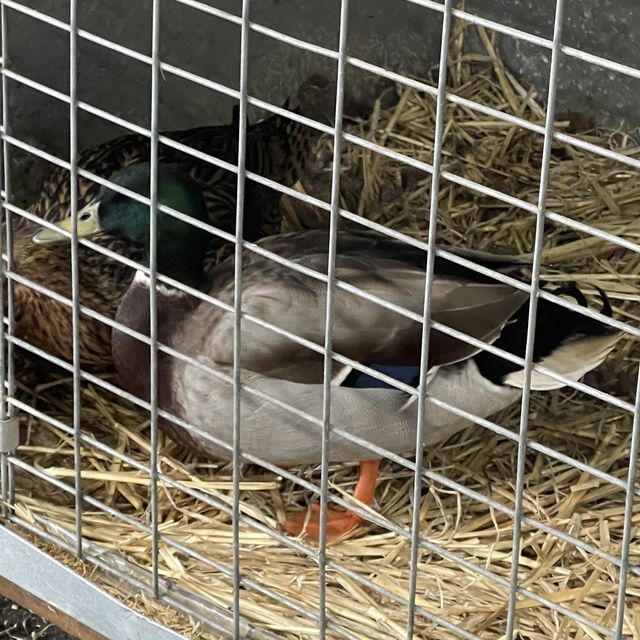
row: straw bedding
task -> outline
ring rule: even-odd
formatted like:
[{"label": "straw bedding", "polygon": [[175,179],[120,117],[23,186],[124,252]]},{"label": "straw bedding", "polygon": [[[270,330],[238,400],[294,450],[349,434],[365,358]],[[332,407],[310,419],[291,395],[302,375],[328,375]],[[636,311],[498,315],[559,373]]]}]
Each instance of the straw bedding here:
[{"label": "straw bedding", "polygon": [[[613,554],[620,553],[625,497],[622,490],[547,455],[528,450],[524,499],[524,514]],[[455,105],[448,104],[443,169],[536,203],[543,137]],[[631,168],[557,141],[553,144],[547,208],[639,243],[640,184]],[[625,480],[629,463],[631,416],[575,391],[533,394],[529,434],[531,439]],[[525,523],[519,584],[601,625],[611,627],[615,622],[618,570],[609,564]],[[342,207],[381,224],[425,239],[430,176],[347,142],[343,151]],[[506,579],[510,572],[512,522],[509,516],[434,482],[425,482],[421,506],[422,537]],[[548,280],[579,280],[590,294],[596,284],[611,296],[615,317],[638,325],[640,255],[548,222],[545,231],[543,270]],[[501,638],[506,616],[506,588],[424,549],[418,557],[417,606],[484,638]],[[441,180],[439,243],[525,253],[532,251],[535,223],[532,214]],[[488,33],[472,29],[476,53],[464,53],[465,29],[456,23],[452,35],[448,85],[452,93],[543,125],[545,107],[534,89],[521,85],[505,68]],[[473,426],[425,455],[425,467],[513,508],[517,446],[513,441]],[[394,106],[382,95],[368,118],[346,122],[346,130],[424,162],[432,161],[435,99],[399,85]],[[289,549],[263,533],[241,525],[242,574],[316,611],[318,570],[314,561]],[[168,541],[188,545],[214,561],[231,564],[231,521],[228,515],[162,482],[159,493],[161,535]],[[360,639],[405,638],[406,608],[365,588],[351,577],[329,569],[327,589],[328,617]],[[408,590],[410,545],[405,538],[369,525],[328,549],[329,559],[402,597]],[[102,442],[146,464],[149,456],[148,427],[144,413],[105,391],[84,384],[82,394],[83,430]],[[82,448],[85,493],[143,523],[149,524],[149,477],[90,445]],[[175,582],[170,593],[193,592],[192,604],[205,599],[225,611],[232,606],[231,578],[162,542],[159,561],[161,577]],[[73,496],[17,470],[15,514],[33,525],[63,537],[74,527]],[[260,468],[245,467],[241,512],[276,529],[287,511],[303,508],[310,495]],[[161,436],[160,471],[226,504],[231,504],[231,468],[189,455]],[[121,554],[143,570],[150,566],[150,536],[88,505],[82,517],[87,544]],[[73,450],[70,436],[40,420],[31,419],[18,456],[56,479],[72,484]],[[283,638],[313,638],[317,633],[315,622],[247,586],[241,593],[242,614],[250,622]],[[596,639],[601,635],[524,597],[518,603],[517,627],[521,640]],[[218,637],[199,623],[128,589],[50,545],[50,551],[98,581],[138,609],[193,638]],[[639,361],[637,343],[625,338],[604,366],[589,376],[588,383],[632,402]],[[376,509],[396,525],[410,526],[412,474],[388,462],[382,468]],[[634,157],[640,157],[635,133],[598,127],[580,114],[559,114],[556,129]],[[35,388],[23,375],[22,398],[37,409],[70,425],[72,384],[67,380]],[[299,188],[318,197],[328,197],[331,141],[327,136],[317,145],[317,170]],[[325,215],[286,197],[284,230],[322,225]],[[640,579],[629,576],[625,633],[640,640]],[[332,467],[331,490],[343,493],[352,490],[358,473],[356,464]],[[455,637],[452,632],[416,615],[415,637],[436,640]],[[517,430],[518,406],[495,418],[498,423]],[[631,563],[640,564],[640,538],[631,542]],[[299,469],[299,474],[318,480],[317,469]],[[634,532],[640,524],[640,511],[634,511]]]}]

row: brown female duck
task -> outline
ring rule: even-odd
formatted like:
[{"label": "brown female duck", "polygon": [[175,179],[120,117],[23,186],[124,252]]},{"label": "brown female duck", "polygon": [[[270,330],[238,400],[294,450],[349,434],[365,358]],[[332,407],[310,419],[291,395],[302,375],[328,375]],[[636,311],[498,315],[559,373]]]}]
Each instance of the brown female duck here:
[{"label": "brown female duck", "polygon": [[[277,115],[247,127],[246,168],[289,187],[301,177],[318,131]],[[18,282],[14,290],[15,323],[17,336],[54,355],[69,361],[72,356],[72,328],[71,307]],[[235,224],[236,175],[165,144],[159,144],[159,163],[176,167],[197,185],[203,197],[209,223],[225,231],[234,233]],[[21,276],[66,297],[71,298],[70,244],[50,245],[34,244],[31,239],[38,226],[14,215],[14,270]],[[130,285],[134,272],[131,268],[90,248],[79,246],[80,303],[113,320],[118,303]],[[124,167],[149,161],[149,138],[133,133],[81,152],[78,166],[106,179]],[[245,202],[245,239],[252,240],[280,231],[280,193],[247,179]],[[230,163],[237,162],[237,117],[230,125],[201,127],[191,130],[163,132],[165,136],[177,142]],[[111,365],[111,328],[98,320],[82,314],[80,328],[81,366],[102,368]],[[46,183],[39,199],[29,208],[30,212],[51,222],[62,220],[70,216],[70,184],[67,170],[60,168],[54,172]],[[295,110],[311,117],[323,115],[327,84],[323,78],[314,75],[305,82],[298,93],[300,106]],[[143,254],[139,247],[107,233],[95,238],[100,245],[138,262]],[[101,186],[81,176],[78,181],[78,209],[95,201]],[[208,268],[215,264],[221,253],[229,253],[230,244],[210,234],[205,258]]]}]

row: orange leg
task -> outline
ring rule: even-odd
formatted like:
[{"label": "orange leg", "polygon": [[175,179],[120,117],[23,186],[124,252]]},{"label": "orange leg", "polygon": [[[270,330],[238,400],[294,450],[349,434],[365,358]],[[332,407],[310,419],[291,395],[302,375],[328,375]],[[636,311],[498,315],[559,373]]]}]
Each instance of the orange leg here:
[{"label": "orange leg", "polygon": [[[318,503],[313,503],[307,512],[302,511],[289,518],[284,525],[284,530],[295,537],[303,534],[310,540],[317,542],[320,535],[320,509]],[[373,505],[380,462],[379,460],[369,460],[360,462],[360,473],[354,496],[358,501],[368,506]],[[355,513],[327,508],[327,541],[330,542],[335,540],[358,526],[363,522],[362,518]]]}]

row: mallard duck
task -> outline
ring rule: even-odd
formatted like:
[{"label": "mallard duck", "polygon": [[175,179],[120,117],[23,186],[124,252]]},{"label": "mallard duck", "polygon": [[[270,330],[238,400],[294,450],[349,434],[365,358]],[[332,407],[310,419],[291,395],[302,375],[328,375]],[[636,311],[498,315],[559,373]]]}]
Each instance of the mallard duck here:
[{"label": "mallard duck", "polygon": [[[318,131],[277,115],[247,127],[246,169],[289,186],[298,181]],[[72,356],[72,328],[71,307],[18,283],[15,287],[15,323],[17,336],[54,355],[69,361]],[[225,231],[235,232],[236,175],[163,144],[159,144],[159,163],[177,166],[199,186],[207,213],[207,221]],[[23,218],[15,217],[14,270],[20,275],[69,298],[71,294],[70,245],[37,245],[30,241],[37,226]],[[112,319],[122,296],[127,290],[135,272],[130,267],[85,247],[80,247],[80,298],[82,304]],[[149,138],[133,133],[81,152],[78,166],[106,179],[123,167],[149,161]],[[237,162],[238,111],[234,109],[234,119],[230,125],[201,127],[184,131],[170,131],[163,134],[179,143],[231,163]],[[280,232],[280,193],[246,179],[245,238],[249,240]],[[111,363],[111,330],[108,325],[83,315],[80,328],[81,365],[85,367],[108,367]],[[30,212],[52,222],[70,216],[70,183],[67,170],[60,168],[51,175],[38,200],[29,208]],[[294,110],[312,117],[323,117],[322,107],[327,85],[323,77],[313,76],[304,83],[298,92],[300,106]],[[103,234],[95,241],[108,248],[137,262],[143,256],[139,247],[109,234]],[[81,177],[78,181],[78,207],[82,208],[95,201],[100,189],[98,184]],[[206,258],[208,269],[231,245],[210,234]]]},{"label": "mallard duck", "polygon": [[[189,293],[161,283],[157,290],[159,342],[194,359],[194,364],[160,351],[158,384],[161,408],[219,440],[215,443],[166,419],[160,426],[173,440],[217,458],[228,459],[232,433],[232,385],[202,367],[229,377],[233,370],[233,314],[196,296],[200,290],[228,305],[233,305],[234,265],[231,257],[207,273],[202,268],[207,245],[206,233],[190,224],[160,213],[158,217],[157,255],[159,273],[198,291]],[[432,304],[433,319],[523,357],[526,339],[528,293],[436,257]],[[336,352],[415,385],[420,351],[421,323],[342,288],[336,289],[332,346]],[[428,377],[428,394],[484,418],[519,400],[523,383],[521,367],[432,329]],[[426,251],[368,230],[339,232],[335,267],[337,279],[419,316],[422,312]],[[399,455],[414,452],[418,404],[412,396],[351,368],[336,364],[332,380],[331,424]],[[242,323],[242,382],[321,420],[323,359],[319,353],[244,317]],[[324,340],[325,283],[249,250],[244,251],[242,274],[242,311],[321,346]],[[583,315],[540,298],[534,360],[575,381],[604,361],[621,334]],[[282,466],[320,463],[321,437],[317,425],[245,389],[241,397],[241,451]],[[80,215],[78,234],[87,236],[103,231],[147,250],[150,217],[147,206],[104,189],[97,202]],[[321,229],[263,238],[259,246],[304,268],[326,274],[329,236]],[[147,344],[114,328],[112,340],[113,358],[123,388],[145,400],[149,398],[149,350]],[[361,474],[354,496],[363,503],[372,504],[379,463],[368,449],[333,434],[329,449],[330,462],[361,461]],[[163,166],[159,174],[159,200],[168,206],[185,210],[196,220],[205,220],[208,212],[195,184]],[[140,270],[118,308],[116,320],[123,325],[148,336],[149,328],[149,278]],[[427,412],[424,445],[434,445],[470,423],[431,403]],[[294,515],[283,527],[290,533],[318,537],[318,510],[312,506],[311,513]],[[354,513],[329,509],[328,536],[331,541],[357,525],[360,520]],[[526,263],[484,254],[483,264],[525,280],[530,270]],[[112,177],[114,182],[133,190],[148,184],[148,176],[126,168]],[[531,381],[534,389],[556,389],[562,384],[536,371]],[[556,290],[586,306],[584,296],[575,286]],[[59,233],[45,229],[34,239],[38,242],[59,242]],[[603,313],[612,313],[603,293]]]}]

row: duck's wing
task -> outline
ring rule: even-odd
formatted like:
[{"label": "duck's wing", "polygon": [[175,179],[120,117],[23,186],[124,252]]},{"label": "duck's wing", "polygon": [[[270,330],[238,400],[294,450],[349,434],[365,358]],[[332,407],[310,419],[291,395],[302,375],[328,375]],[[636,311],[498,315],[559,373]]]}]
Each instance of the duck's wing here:
[{"label": "duck's wing", "polygon": [[[339,284],[335,290],[332,337],[335,352],[362,363],[404,365],[418,365],[420,357],[426,252],[373,233],[340,233],[334,273]],[[293,379],[294,369],[306,371],[306,378],[317,376],[322,356],[316,351],[262,325],[267,322],[317,346],[324,346],[326,294],[326,284],[321,277],[327,273],[328,245],[326,231],[311,231],[266,239],[259,246],[320,275],[320,279],[278,263],[251,251],[245,252],[242,277],[243,311],[259,321],[243,320],[242,350],[243,366],[252,370]],[[526,298],[526,294],[516,288],[458,270],[436,274],[432,288],[432,319],[482,340],[492,341]],[[182,338],[217,364],[232,363],[233,317],[231,313],[202,304],[182,330]],[[477,353],[477,348],[433,330],[430,339],[430,367],[458,361]],[[229,259],[214,272],[214,296],[229,305],[233,305],[233,262]],[[351,292],[350,287],[358,289],[362,295]]]},{"label": "duck's wing", "polygon": [[[247,251],[243,266],[243,310],[258,319],[258,325],[242,318],[242,381],[247,385],[240,397],[240,445],[243,451],[275,463],[288,465],[320,462],[321,426],[325,407],[322,380],[322,355],[259,324],[267,322],[317,345],[323,345],[326,296],[325,282]],[[367,245],[372,239],[356,234],[341,235],[336,260],[336,276],[340,281],[409,310],[411,318],[340,288],[336,289],[333,338],[333,350],[365,363],[417,364],[419,360],[424,279],[424,253],[385,243]],[[478,337],[507,334],[501,346],[507,347],[514,311],[526,321],[526,292],[457,271],[453,267],[437,265],[432,304],[433,316],[445,319]],[[331,419],[333,426],[401,455],[414,451],[418,403],[398,389],[336,387],[331,392]],[[178,364],[173,371],[173,396],[184,418],[230,445],[233,434],[233,388],[189,364]],[[495,384],[480,370],[485,351],[460,367],[440,367],[431,385],[435,396],[483,418],[511,404],[521,393],[511,384]],[[233,314],[201,304],[182,324],[172,344],[227,374],[232,372]],[[309,269],[327,273],[326,233],[311,232],[280,237],[260,243],[262,247]],[[429,445],[444,439],[468,423],[431,404],[426,416],[425,444]],[[331,462],[372,458],[371,451],[331,432],[329,454]],[[213,294],[229,306],[233,303],[233,263],[228,260],[213,273],[218,279]],[[202,440],[200,448],[228,458],[229,447],[214,448]],[[444,339],[434,331],[431,352],[437,356]],[[460,356],[460,350],[441,348],[443,362]],[[342,381],[347,368],[337,365],[332,373],[336,382]],[[312,425],[304,416],[312,416]]]}]

